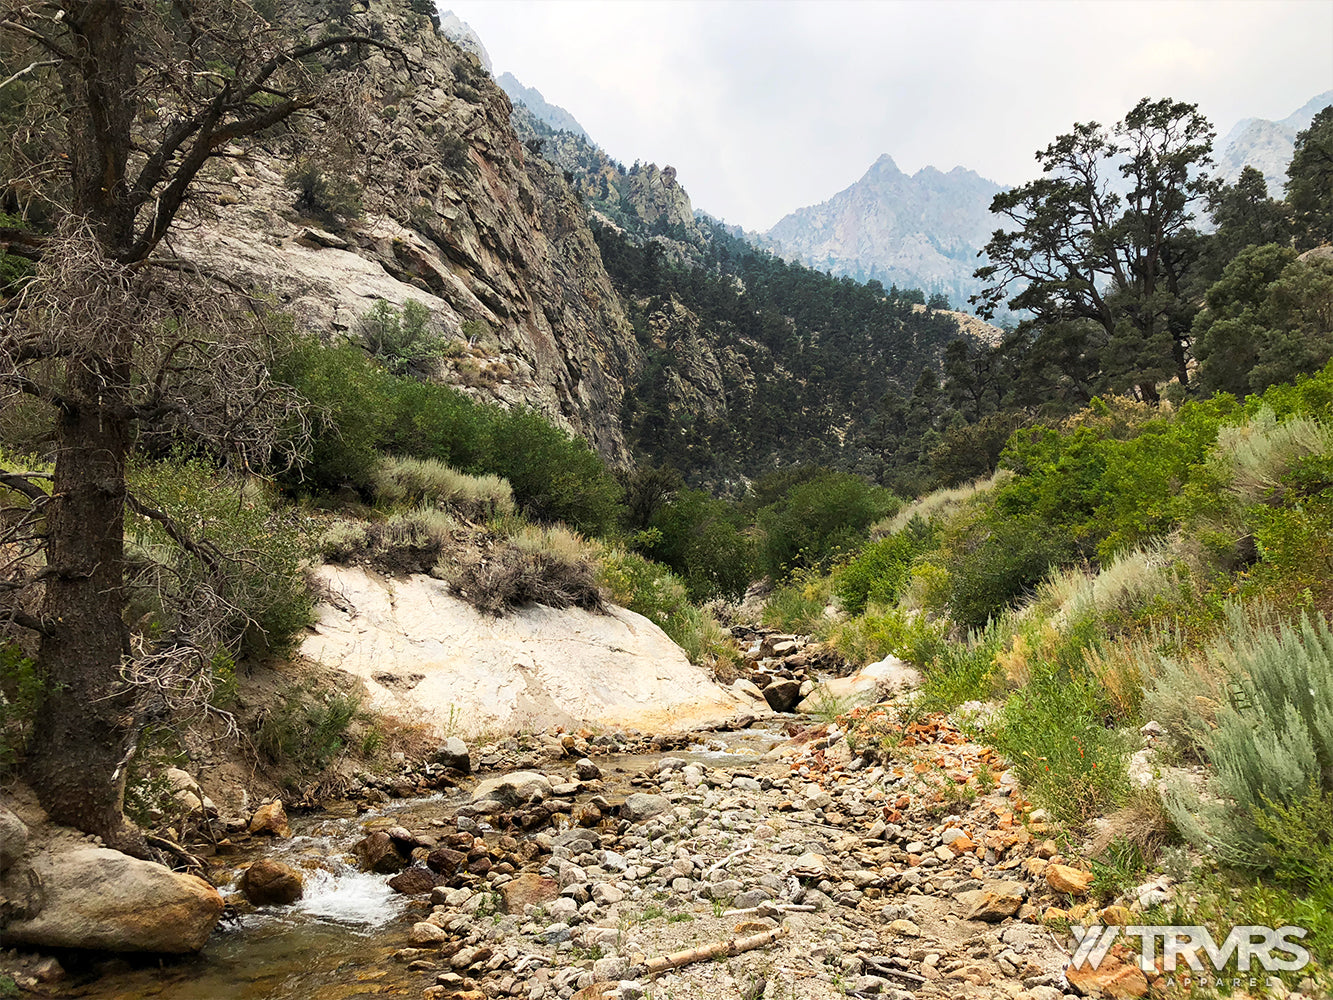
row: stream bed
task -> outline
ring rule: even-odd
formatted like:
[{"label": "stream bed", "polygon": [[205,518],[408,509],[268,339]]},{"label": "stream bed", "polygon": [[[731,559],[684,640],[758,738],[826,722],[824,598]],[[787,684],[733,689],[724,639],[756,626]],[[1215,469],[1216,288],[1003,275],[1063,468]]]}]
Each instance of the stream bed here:
[{"label": "stream bed", "polygon": [[[67,996],[102,1000],[352,1000],[375,997],[419,996],[434,979],[392,956],[406,945],[409,928],[432,910],[427,896],[406,897],[388,887],[388,876],[360,871],[349,858],[350,849],[369,829],[392,826],[452,833],[455,811],[471,798],[467,785],[456,792],[393,801],[350,818],[315,812],[291,815],[292,838],[285,840],[250,839],[239,853],[214,858],[211,874],[225,896],[234,892],[237,867],[263,856],[281,861],[303,872],[304,898],[289,907],[267,906],[233,920],[224,920],[199,954],[175,960],[112,960],[85,971],[72,964]],[[776,728],[707,734],[703,743],[673,752],[600,755],[594,758],[603,775],[603,795],[609,798],[629,792],[628,779],[670,756],[711,768],[746,769],[748,761],[758,765],[769,750],[786,737]],[[572,758],[549,765],[549,773],[572,772]]]}]

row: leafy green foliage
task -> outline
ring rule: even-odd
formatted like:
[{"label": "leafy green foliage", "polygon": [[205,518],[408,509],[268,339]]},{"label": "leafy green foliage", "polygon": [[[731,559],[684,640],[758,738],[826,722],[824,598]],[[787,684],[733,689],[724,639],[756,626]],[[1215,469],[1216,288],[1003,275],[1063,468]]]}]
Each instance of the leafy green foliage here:
[{"label": "leafy green foliage", "polygon": [[613,549],[602,556],[599,574],[601,583],[611,600],[653,621],[684,651],[692,663],[707,665],[731,662],[736,658],[734,645],[711,615],[689,602],[686,585],[669,570],[634,553]]},{"label": "leafy green foliage", "polygon": [[331,176],[314,163],[303,163],[294,167],[286,176],[287,183],[296,193],[295,207],[297,211],[332,226],[361,217],[362,212],[360,188],[351,178]]},{"label": "leafy green foliage", "polygon": [[886,489],[875,486],[858,476],[835,472],[823,472],[793,487],[780,499],[759,510],[756,518],[761,534],[758,551],[758,569],[778,580],[795,568],[820,566],[852,549],[866,538],[869,526],[876,521],[893,513],[900,505],[899,499]]},{"label": "leafy green foliage", "polygon": [[[148,633],[182,635],[203,643],[211,640],[239,656],[286,652],[311,619],[313,604],[301,567],[307,552],[302,523],[293,509],[277,507],[262,490],[229,477],[204,460],[175,458],[158,462],[136,461],[127,474],[130,488],[141,501],[166,515],[175,527],[170,530],[163,522],[134,512],[126,517],[126,535],[137,570],[132,582],[131,615],[147,623]],[[170,532],[179,531],[212,554],[205,557],[180,545]],[[202,623],[197,615],[202,605],[217,612]],[[207,634],[193,635],[195,627],[207,627]]]},{"label": "leafy green foliage", "polygon": [[297,775],[306,775],[319,771],[339,756],[349,744],[349,728],[360,713],[361,699],[356,693],[321,689],[309,684],[291,690],[263,716],[254,737],[255,746],[270,763],[293,771]]},{"label": "leafy green foliage", "polygon": [[895,604],[908,581],[914,558],[931,545],[934,535],[933,528],[918,518],[901,531],[866,546],[839,576],[836,592],[844,611],[850,615],[861,615],[871,603],[885,606]]},{"label": "leafy green foliage", "polygon": [[1286,194],[1295,216],[1298,232],[1298,245],[1302,248],[1316,246],[1333,242],[1333,107],[1326,107],[1316,114],[1309,127],[1297,135],[1292,159],[1288,166]]},{"label": "leafy green foliage", "polygon": [[33,718],[41,700],[44,685],[34,663],[15,643],[2,643],[0,647],[0,767],[7,767],[17,762],[21,757],[29,735]]},{"label": "leafy green foliage", "polygon": [[445,354],[444,337],[432,327],[432,317],[428,307],[414,299],[408,299],[400,310],[385,300],[381,299],[358,321],[359,330],[369,352],[381,360],[387,369],[396,374],[424,374],[428,369],[429,363]]},{"label": "leafy green foliage", "polygon": [[646,554],[670,567],[685,580],[691,598],[699,602],[717,596],[740,600],[753,577],[754,546],[746,531],[748,524],[739,506],[715,499],[700,491],[681,490],[668,502],[658,507],[651,517],[648,541],[642,548]]}]

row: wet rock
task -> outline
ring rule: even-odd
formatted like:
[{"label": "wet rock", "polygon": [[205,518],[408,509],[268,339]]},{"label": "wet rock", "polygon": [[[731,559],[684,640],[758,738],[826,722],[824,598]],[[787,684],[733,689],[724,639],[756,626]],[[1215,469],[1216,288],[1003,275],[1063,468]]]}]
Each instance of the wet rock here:
[{"label": "wet rock", "polygon": [[249,831],[253,834],[267,834],[282,838],[290,838],[292,834],[283,805],[280,799],[260,806],[255,812],[250,822]]},{"label": "wet rock", "polygon": [[242,875],[239,881],[239,887],[247,900],[254,905],[290,905],[303,896],[303,883],[300,874],[284,863],[268,859],[260,859],[252,864]]},{"label": "wet rock", "polygon": [[587,758],[582,758],[577,761],[575,765],[575,771],[576,775],[580,781],[589,781],[601,778],[601,770],[595,763]]},{"label": "wet rock", "polygon": [[366,871],[382,874],[392,874],[398,872],[408,864],[408,859],[400,853],[393,839],[384,831],[375,831],[356,843],[352,848],[352,852],[361,868]]},{"label": "wet rock", "polygon": [[450,737],[437,750],[434,756],[435,761],[444,766],[463,773],[471,773],[472,769],[471,755],[467,744],[461,739],[457,737]]},{"label": "wet rock", "polygon": [[422,895],[430,892],[439,885],[440,879],[434,872],[427,868],[414,866],[404,870],[388,880],[388,885],[397,892],[406,895]]},{"label": "wet rock", "polygon": [[551,784],[542,774],[526,771],[518,771],[490,778],[479,782],[473,794],[473,802],[490,799],[511,808],[545,800],[551,796]]},{"label": "wet rock", "polygon": [[201,949],[222,914],[224,900],[215,888],[196,876],[174,873],[161,864],[137,860],[112,849],[82,848],[56,855],[40,854],[33,860],[33,870],[43,889],[44,901],[38,913],[30,919],[12,922],[5,928],[5,944],[127,952],[188,953]]},{"label": "wet rock", "polygon": [[429,869],[446,877],[452,875],[465,865],[468,856],[462,852],[446,847],[438,847],[430,851],[426,859],[426,864]]},{"label": "wet rock", "polygon": [[410,943],[417,947],[427,947],[438,946],[449,939],[449,934],[442,928],[432,923],[426,922],[418,922],[410,929],[408,937]]},{"label": "wet rock", "polygon": [[770,708],[777,712],[790,712],[794,709],[800,698],[801,683],[795,680],[782,679],[774,681],[764,688],[762,693]]},{"label": "wet rock", "polygon": [[0,803],[0,872],[7,870],[23,853],[28,843],[28,831],[26,826],[17,816]]},{"label": "wet rock", "polygon": [[560,886],[556,880],[534,873],[523,873],[499,888],[504,912],[512,914],[522,914],[526,906],[546,904],[560,895]]},{"label": "wet rock", "polygon": [[667,811],[671,808],[670,800],[664,796],[644,793],[633,793],[627,797],[620,809],[621,818],[637,823]]}]

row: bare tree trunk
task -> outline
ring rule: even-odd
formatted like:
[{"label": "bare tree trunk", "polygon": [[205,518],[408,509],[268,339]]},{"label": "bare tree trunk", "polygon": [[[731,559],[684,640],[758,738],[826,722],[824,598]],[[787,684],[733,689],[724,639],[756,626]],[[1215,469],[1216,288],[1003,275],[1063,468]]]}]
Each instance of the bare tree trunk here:
[{"label": "bare tree trunk", "polygon": [[111,407],[95,405],[100,373],[71,363],[70,384],[78,387],[77,397],[90,404],[60,414],[52,500],[47,508],[48,562],[43,613],[48,628],[41,641],[40,658],[49,688],[38,715],[28,758],[28,778],[52,819],[100,836],[109,844],[118,845],[134,839],[123,823],[124,758],[134,730],[132,689],[121,681],[120,668],[129,644],[121,613],[123,602],[123,532],[126,458],[129,444],[129,423]]}]

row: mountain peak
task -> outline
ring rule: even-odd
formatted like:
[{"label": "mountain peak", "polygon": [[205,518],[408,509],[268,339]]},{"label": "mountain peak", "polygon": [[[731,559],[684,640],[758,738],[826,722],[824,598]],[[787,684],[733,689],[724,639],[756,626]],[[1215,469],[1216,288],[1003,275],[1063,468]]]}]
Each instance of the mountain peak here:
[{"label": "mountain peak", "polygon": [[514,103],[522,103],[538,119],[557,131],[565,131],[573,133],[584,139],[589,139],[586,131],[571,113],[562,107],[547,102],[539,90],[525,86],[509,72],[505,72],[495,81]]},{"label": "mountain peak", "polygon": [[482,65],[488,72],[492,72],[492,64],[488,53],[475,30],[451,10],[440,11],[439,28],[441,34],[460,48],[477,56]]}]

